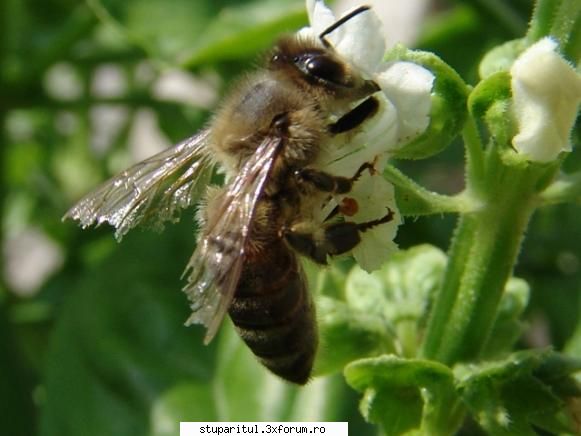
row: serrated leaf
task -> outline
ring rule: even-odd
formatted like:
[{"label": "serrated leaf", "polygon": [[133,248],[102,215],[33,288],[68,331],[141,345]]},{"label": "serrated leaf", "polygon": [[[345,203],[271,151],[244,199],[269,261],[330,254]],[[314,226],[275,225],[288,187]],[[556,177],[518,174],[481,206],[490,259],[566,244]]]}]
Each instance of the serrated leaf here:
[{"label": "serrated leaf", "polygon": [[413,359],[403,359],[395,356],[386,355],[375,358],[365,359],[354,362],[346,367],[345,374],[348,383],[357,390],[365,393],[359,407],[366,420],[381,425],[385,434],[401,434],[406,431],[422,426],[428,432],[440,427],[441,411],[448,411],[455,399],[452,372],[445,366],[436,362]]},{"label": "serrated leaf", "polygon": [[415,388],[425,387],[437,390],[451,388],[453,380],[452,373],[448,367],[437,362],[418,359],[406,359],[391,355],[386,355],[375,358],[363,359],[352,363],[345,368],[345,375],[348,382],[355,389],[361,391],[369,387],[384,388],[410,387]]},{"label": "serrated leaf", "polygon": [[421,420],[422,410],[422,400],[418,391],[414,389],[400,389],[394,392],[386,390],[376,390],[370,387],[365,393],[360,403],[360,412],[367,421],[381,426],[383,433],[387,435],[400,435],[419,426]]},{"label": "serrated leaf", "polygon": [[446,263],[446,255],[437,248],[427,245],[420,245],[407,250],[395,253],[381,269],[371,274],[365,272],[358,268],[354,268],[350,273],[346,282],[346,300],[348,305],[357,310],[367,313],[373,313],[384,316],[390,323],[395,324],[401,320],[419,320],[425,315],[425,311],[431,295],[435,290],[442,276]]},{"label": "serrated leaf", "polygon": [[563,415],[559,420],[559,412],[563,411],[564,401],[556,395],[553,384],[547,379],[547,373],[558,379],[558,375],[546,370],[559,368],[565,373],[570,373],[574,366],[566,363],[554,352],[543,350],[531,350],[514,353],[504,360],[484,363],[477,365],[459,365],[454,371],[458,381],[458,390],[476,420],[488,431],[493,434],[505,435],[516,434],[532,435],[537,434],[532,426],[539,426],[552,431],[562,432],[567,430],[570,424]]}]

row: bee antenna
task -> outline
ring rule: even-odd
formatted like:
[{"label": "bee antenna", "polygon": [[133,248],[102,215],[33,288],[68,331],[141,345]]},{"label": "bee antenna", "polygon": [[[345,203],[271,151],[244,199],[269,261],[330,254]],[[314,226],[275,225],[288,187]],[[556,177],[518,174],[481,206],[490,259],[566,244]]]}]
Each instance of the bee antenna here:
[{"label": "bee antenna", "polygon": [[348,21],[361,13],[362,13],[372,8],[366,5],[356,8],[346,15],[342,17],[327,28],[322,32],[320,33],[319,38],[326,47],[330,46],[329,42],[325,39],[325,35],[326,36]]}]

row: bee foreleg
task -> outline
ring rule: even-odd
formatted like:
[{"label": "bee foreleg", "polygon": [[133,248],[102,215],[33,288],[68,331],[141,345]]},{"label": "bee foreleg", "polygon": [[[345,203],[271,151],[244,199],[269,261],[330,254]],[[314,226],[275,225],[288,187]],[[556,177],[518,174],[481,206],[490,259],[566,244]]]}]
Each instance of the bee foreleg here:
[{"label": "bee foreleg", "polygon": [[350,111],[343,115],[335,122],[329,125],[328,128],[329,132],[334,135],[346,132],[356,128],[376,113],[379,107],[379,102],[375,97],[371,96],[366,99]]},{"label": "bee foreleg", "polygon": [[362,233],[376,226],[387,223],[393,220],[394,214],[392,210],[388,208],[387,214],[381,218],[361,223],[349,222],[342,222],[327,224],[320,227],[314,230],[310,229],[309,225],[302,223],[282,230],[282,234],[289,245],[299,253],[308,257],[320,264],[327,264],[327,256],[341,255],[348,252],[357,246],[361,241],[361,233]]}]

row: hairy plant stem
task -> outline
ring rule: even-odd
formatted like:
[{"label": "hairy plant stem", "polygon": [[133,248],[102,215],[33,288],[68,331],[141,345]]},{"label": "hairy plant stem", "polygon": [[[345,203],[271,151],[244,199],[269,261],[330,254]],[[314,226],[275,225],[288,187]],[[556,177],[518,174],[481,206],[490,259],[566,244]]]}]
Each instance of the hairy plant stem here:
[{"label": "hairy plant stem", "polygon": [[537,0],[527,35],[527,39],[532,42],[549,35],[558,40],[559,44],[560,50],[568,59],[574,63],[578,62],[579,57],[581,53],[581,32],[580,28],[581,18],[581,3],[577,0]]},{"label": "hairy plant stem", "polygon": [[[449,252],[449,263],[429,321],[421,353],[424,358],[436,360],[449,365],[477,358],[487,341],[496,318],[497,310],[505,285],[513,270],[528,222],[537,204],[537,191],[539,182],[547,176],[547,169],[531,164],[503,161],[501,154],[494,146],[486,154],[486,190],[480,194],[481,207],[477,210],[461,215]],[[557,171],[551,166],[550,171]]]},{"label": "hairy plant stem", "polygon": [[[468,122],[464,130],[467,155],[467,184],[466,193],[477,207],[460,214],[459,221],[450,247],[448,265],[431,314],[421,351],[422,357],[439,361],[448,365],[476,359],[485,346],[496,319],[498,306],[506,284],[512,273],[528,223],[536,207],[548,200],[539,194],[555,176],[560,166],[560,162],[543,165],[527,162],[511,150],[509,144],[491,144],[483,154],[476,126]],[[572,30],[571,23],[577,20],[581,6],[573,6],[569,0],[539,0],[536,5],[528,37],[536,39],[547,33],[550,29],[564,29],[566,34]],[[562,189],[567,195],[576,194],[575,183],[568,190]],[[565,13],[554,13],[570,10],[573,16],[567,19]]]},{"label": "hairy plant stem", "polygon": [[535,41],[549,34],[556,12],[562,0],[536,0],[535,6],[529,28],[527,34],[527,38],[531,41]]}]

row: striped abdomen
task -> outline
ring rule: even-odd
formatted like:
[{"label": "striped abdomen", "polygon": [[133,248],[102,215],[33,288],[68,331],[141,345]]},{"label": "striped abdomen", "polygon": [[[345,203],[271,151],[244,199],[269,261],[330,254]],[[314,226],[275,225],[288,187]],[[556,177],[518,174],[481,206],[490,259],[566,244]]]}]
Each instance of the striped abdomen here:
[{"label": "striped abdomen", "polygon": [[229,310],[230,316],[239,334],[253,352],[267,368],[277,375],[293,383],[304,384],[309,380],[317,347],[317,335],[314,309],[301,268],[295,255],[279,240],[271,244],[263,253],[264,259],[257,258],[253,261],[247,261],[243,269],[239,285]]}]

